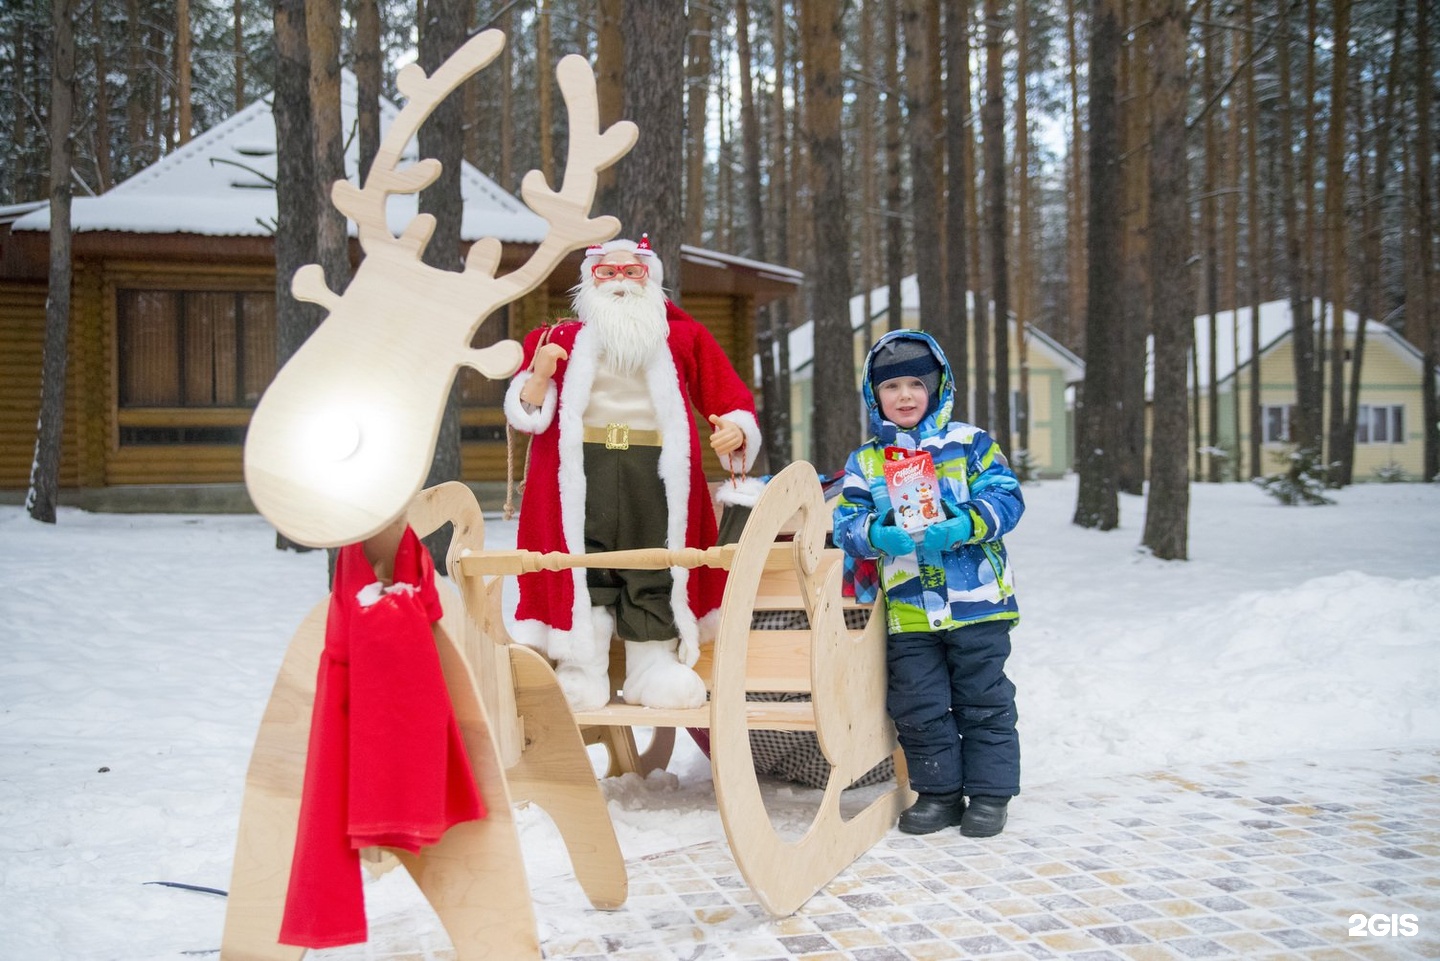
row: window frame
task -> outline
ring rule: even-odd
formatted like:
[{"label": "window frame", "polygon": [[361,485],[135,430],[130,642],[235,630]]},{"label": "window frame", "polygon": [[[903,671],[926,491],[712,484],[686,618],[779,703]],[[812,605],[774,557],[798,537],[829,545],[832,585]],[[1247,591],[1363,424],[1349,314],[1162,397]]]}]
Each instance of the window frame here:
[{"label": "window frame", "polygon": [[[1292,442],[1293,412],[1296,404],[1261,404],[1262,444],[1287,444]],[[1278,412],[1280,423],[1280,431],[1277,437],[1272,429],[1272,417]]]}]

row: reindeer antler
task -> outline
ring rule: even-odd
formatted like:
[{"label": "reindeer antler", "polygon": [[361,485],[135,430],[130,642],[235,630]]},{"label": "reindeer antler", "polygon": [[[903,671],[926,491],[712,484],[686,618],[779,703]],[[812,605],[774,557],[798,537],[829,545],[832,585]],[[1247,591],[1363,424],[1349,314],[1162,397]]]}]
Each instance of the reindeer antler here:
[{"label": "reindeer antler", "polygon": [[252,417],[245,448],[245,477],[256,507],[292,541],[324,548],[361,541],[387,526],[408,507],[427,476],[446,399],[458,366],[469,365],[494,380],[511,376],[519,367],[523,351],[514,340],[504,340],[478,351],[469,346],[479,325],[499,307],[519,299],[543,281],[571,250],[610,238],[620,229],[616,218],[588,216],[599,173],[629,151],[639,131],[627,120],[601,131],[593,76],[583,58],[571,55],[560,62],[556,73],[573,123],[564,180],[557,192],[534,170],[522,182],[522,197],[550,225],[546,235],[525,265],[497,279],[501,245],[494,237],[474,242],[461,273],[432,267],[420,259],[435,227],[433,216],[418,215],[397,238],[386,223],[386,203],[391,194],[419,192],[440,174],[439,162],[427,158],[401,168],[401,152],[443,98],[494,59],[505,42],[499,31],[486,31],[468,41],[430,76],[415,65],[402,70],[398,84],[408,100],[386,134],[362,189],[342,180],[331,191],[337,208],[356,220],[365,257],[342,296],[329,291],[319,268],[312,264],[297,272],[291,284],[296,298],[325,306],[329,315],[277,375]]},{"label": "reindeer antler", "polygon": [[[465,81],[491,63],[504,47],[505,37],[500,31],[491,30],[475,35],[429,76],[418,64],[410,63],[397,75],[397,87],[407,102],[388,129],[361,188],[345,180],[336,181],[330,193],[336,208],[356,221],[362,247],[370,253],[372,244],[392,244],[398,241],[386,225],[385,206],[391,194],[417,193],[434,182],[441,172],[440,162],[430,157],[400,169],[403,151],[440,102]],[[433,218],[423,214],[411,223],[398,242],[414,248],[418,258],[433,227]]]},{"label": "reindeer antler", "polygon": [[508,285],[530,287],[539,282],[571,250],[610,239],[620,230],[620,222],[612,216],[588,217],[600,172],[610,166],[629,151],[638,137],[638,127],[631,121],[620,121],[607,130],[600,131],[594,75],[582,56],[571,54],[562,59],[556,69],[557,80],[570,116],[570,135],[563,183],[559,191],[551,190],[540,170],[530,170],[522,181],[521,194],[529,207],[550,222],[551,230],[530,261],[502,279]]}]

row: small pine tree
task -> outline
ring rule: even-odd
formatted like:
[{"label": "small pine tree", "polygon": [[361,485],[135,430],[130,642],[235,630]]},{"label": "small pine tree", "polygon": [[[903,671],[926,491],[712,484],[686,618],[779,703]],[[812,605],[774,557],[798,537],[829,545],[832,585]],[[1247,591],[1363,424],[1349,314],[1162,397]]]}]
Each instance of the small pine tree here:
[{"label": "small pine tree", "polygon": [[1287,469],[1283,472],[1254,480],[1261,489],[1287,506],[1305,505],[1314,506],[1333,504],[1333,500],[1324,494],[1331,465],[1320,465],[1318,452],[1312,448],[1302,448],[1278,454],[1276,459]]},{"label": "small pine tree", "polygon": [[1025,449],[1017,449],[1009,460],[1009,465],[1013,472],[1021,483],[1028,483],[1036,479],[1036,468],[1033,462],[1029,451]]},{"label": "small pine tree", "polygon": [[1383,483],[1401,483],[1406,481],[1408,476],[1403,467],[1392,460],[1375,470],[1376,481]]}]

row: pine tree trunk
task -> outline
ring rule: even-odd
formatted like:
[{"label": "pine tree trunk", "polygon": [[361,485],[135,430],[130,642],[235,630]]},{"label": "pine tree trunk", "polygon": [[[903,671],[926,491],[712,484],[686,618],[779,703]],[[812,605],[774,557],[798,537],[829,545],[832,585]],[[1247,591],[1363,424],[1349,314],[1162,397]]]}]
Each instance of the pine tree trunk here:
[{"label": "pine tree trunk", "polygon": [[[761,175],[760,128],[752,77],[753,63],[750,38],[749,0],[735,0],[736,53],[740,84],[741,137],[743,156],[743,188],[747,226],[746,250],[749,256],[763,262],[767,256]],[[761,453],[768,468],[770,452],[787,462],[788,436],[780,433],[776,423],[776,414],[790,403],[788,396],[780,393],[776,353],[776,331],[772,307],[766,307],[757,316],[756,337],[761,377],[761,430],[766,446]],[[710,69],[709,44],[710,18],[706,13],[698,24],[704,30],[705,46],[704,62],[707,78]],[[691,186],[692,202],[703,207],[703,185],[696,182]],[[698,145],[703,146],[703,108],[700,121],[691,131],[700,131]],[[695,58],[695,39],[692,35],[692,62]],[[698,25],[692,18],[692,34]],[[694,149],[697,158],[704,150]],[[698,232],[693,241],[699,243]],[[699,176],[692,167],[692,176]],[[692,110],[692,125],[696,118]]]},{"label": "pine tree trunk", "polygon": [[1028,105],[1028,74],[1029,14],[1027,0],[1018,0],[1016,8],[1017,84],[1016,107],[1016,153],[1015,173],[1017,189],[1016,208],[1015,294],[1013,311],[1015,319],[1018,382],[1018,403],[1014,412],[1017,435],[1013,442],[1012,457],[1023,453],[1028,456],[1029,439],[1028,416],[1028,365],[1026,331],[1031,309],[1031,296],[1034,286],[1030,223],[1032,212],[1030,167],[1030,133]]},{"label": "pine tree trunk", "polygon": [[1330,284],[1331,316],[1328,453],[1327,480],[1334,487],[1340,483],[1344,463],[1353,461],[1353,436],[1348,444],[1345,429],[1345,347],[1344,316],[1346,306],[1348,262],[1345,246],[1346,194],[1345,154],[1347,108],[1350,0],[1334,0],[1335,24],[1333,38],[1331,98],[1325,180],[1326,243],[1325,253]]},{"label": "pine tree trunk", "polygon": [[886,96],[884,110],[886,185],[886,261],[887,309],[886,330],[896,330],[902,326],[903,311],[901,283],[904,273],[902,135],[900,100],[900,77],[899,62],[901,54],[898,26],[900,21],[899,0],[886,0],[883,18],[885,22],[884,54],[886,71]]},{"label": "pine tree trunk", "polygon": [[1003,451],[1010,451],[1009,302],[1008,229],[1009,225],[1006,185],[1007,164],[1005,150],[1003,43],[1004,24],[1001,19],[999,0],[985,0],[986,24],[986,97],[981,116],[984,140],[986,199],[986,229],[989,237],[990,283],[994,317],[994,386],[993,415],[989,422],[979,424],[988,429]]},{"label": "pine tree trunk", "polygon": [[189,0],[176,0],[175,64],[177,84],[178,128],[178,143],[185,144],[190,140],[193,126],[192,112],[191,28],[189,10]]},{"label": "pine tree trunk", "polygon": [[[1203,384],[1197,380],[1196,388],[1205,392],[1204,438],[1197,448],[1197,476],[1215,484],[1220,478],[1220,463],[1213,452],[1219,445],[1218,366],[1218,323],[1220,272],[1217,178],[1221,159],[1215,113],[1210,110],[1205,113],[1203,124],[1204,158],[1201,211],[1201,233],[1203,240],[1204,299],[1207,317],[1206,370]],[[1213,100],[1217,83],[1216,62],[1219,55],[1216,46],[1212,3],[1207,0],[1201,10],[1205,22],[1202,97],[1207,104]],[[1195,413],[1198,425],[1200,421],[1198,407]]]},{"label": "pine tree trunk", "polygon": [[969,0],[944,0],[945,74],[946,119],[944,141],[949,163],[945,187],[946,205],[945,239],[947,248],[945,302],[951,340],[947,350],[955,380],[955,419],[970,420],[971,380],[970,376],[969,249],[966,184],[969,177],[969,166],[965,148],[965,129],[971,120],[969,73],[960,66],[969,59]]},{"label": "pine tree trunk", "polygon": [[[1114,337],[1118,354],[1111,367],[1116,373],[1115,403],[1117,412],[1112,463],[1118,492],[1139,496],[1144,494],[1148,440],[1146,371],[1150,322],[1148,258],[1148,171],[1145,161],[1149,147],[1149,104],[1150,92],[1143,67],[1144,55],[1131,43],[1125,43],[1120,57],[1117,102],[1122,161],[1118,175],[1123,196],[1120,252],[1121,311]],[[1123,22],[1134,22],[1142,5],[1140,0],[1124,0]]]},{"label": "pine tree trunk", "polygon": [[[97,193],[103,193],[112,186],[110,109],[111,83],[100,82],[95,85],[95,132],[94,137],[96,160]],[[101,3],[92,3],[92,21],[95,76],[101,78],[109,78],[109,61],[105,41]]]},{"label": "pine tree trunk", "polygon": [[71,251],[71,169],[74,157],[73,129],[75,78],[75,46],[73,32],[75,0],[52,0],[51,88],[49,118],[50,164],[49,293],[47,298],[45,336],[42,350],[41,395],[35,451],[26,502],[27,511],[33,520],[52,524],[56,521],[64,423],[72,274]]},{"label": "pine tree trunk", "polygon": [[[507,190],[516,190],[515,159],[515,60],[513,44],[507,42],[500,56],[500,70],[497,78],[500,102],[499,109],[499,161],[497,173],[501,186]],[[513,36],[514,18],[512,9],[507,6],[498,18],[497,27],[508,37]],[[604,174],[614,172],[614,166],[602,173],[602,184]]]},{"label": "pine tree trunk", "polygon": [[382,81],[381,24],[378,0],[357,0],[354,64],[357,92],[357,120],[358,176],[362,185],[378,150],[380,140],[379,103]]},{"label": "pine tree trunk", "polygon": [[[237,113],[244,109],[246,102],[246,66],[247,53],[243,26],[244,22],[244,0],[234,0],[232,11],[233,31],[234,91],[234,111]],[[97,10],[100,4],[96,4]]]},{"label": "pine tree trunk", "polygon": [[1085,255],[1087,249],[1086,232],[1086,184],[1083,160],[1087,156],[1083,122],[1079,102],[1079,90],[1081,70],[1077,33],[1075,0],[1066,0],[1066,27],[1067,61],[1070,66],[1068,84],[1070,123],[1066,160],[1068,176],[1067,261],[1068,305],[1062,339],[1083,356],[1085,349],[1083,341],[1083,320],[1087,298],[1086,288],[1087,274]]},{"label": "pine tree trunk", "polygon": [[315,157],[314,185],[318,217],[316,258],[325,272],[327,283],[332,291],[342,292],[349,283],[350,267],[346,217],[330,202],[333,183],[345,179],[344,134],[341,110],[340,78],[341,29],[338,6],[331,0],[309,0],[306,5],[307,40],[310,52],[310,89]]},{"label": "pine tree trunk", "polygon": [[[1431,482],[1440,481],[1440,411],[1437,407],[1436,367],[1440,364],[1440,317],[1437,318],[1434,253],[1434,154],[1432,92],[1430,84],[1421,82],[1417,85],[1416,114],[1421,119],[1417,125],[1414,151],[1417,224],[1417,252],[1420,288],[1418,302],[1420,317],[1409,318],[1424,356],[1422,366],[1422,415],[1424,480]],[[1416,76],[1431,77],[1430,24],[1434,5],[1419,1],[1417,6],[1416,29]]]},{"label": "pine tree trunk", "polygon": [[[1247,300],[1250,306],[1249,423],[1248,477],[1252,479],[1262,476],[1261,449],[1263,434],[1261,399],[1260,353],[1262,348],[1259,311],[1262,295],[1260,280],[1262,256],[1260,233],[1261,208],[1258,158],[1260,109],[1256,87],[1256,71],[1253,63],[1255,52],[1253,32],[1245,30],[1242,38],[1245,62],[1249,65],[1245,72],[1246,140],[1246,187],[1248,286]],[[1244,0],[1244,19],[1247,26],[1255,23],[1254,0]],[[1238,403],[1239,374],[1237,370],[1236,390]]]},{"label": "pine tree trunk", "polygon": [[539,114],[538,130],[539,138],[539,167],[547,183],[556,184],[553,136],[553,81],[554,59],[551,50],[551,15],[546,0],[537,0],[535,13],[536,31],[535,79]]},{"label": "pine tree trunk", "polygon": [[[289,288],[295,271],[314,260],[318,243],[319,193],[316,189],[315,140],[310,91],[310,53],[304,0],[275,0],[273,11],[273,35],[276,59],[273,113],[276,130],[276,192],[277,218],[275,234],[276,284],[276,358],[277,370],[296,352],[321,321],[321,307],[294,299]],[[277,531],[277,549],[303,549]]]},{"label": "pine tree trunk", "polygon": [[[788,113],[785,106],[787,63],[785,0],[775,0],[772,19],[772,52],[775,74],[772,107],[771,163],[773,255],[779,264],[788,264],[790,258],[789,201],[792,165],[788,163],[787,146],[792,140],[787,135]],[[789,343],[792,298],[784,298],[771,306],[770,323],[777,350],[775,391],[782,400],[772,419],[774,434],[769,437],[767,454],[772,473],[789,464],[793,456],[791,433],[792,416],[791,401],[792,394]]]},{"label": "pine tree trunk", "polygon": [[861,326],[861,349],[866,355],[873,344],[873,299],[882,269],[882,263],[876,216],[879,200],[878,178],[881,166],[878,150],[879,81],[880,73],[875,41],[877,0],[861,0],[858,7],[859,69],[864,79],[856,88],[856,102],[860,188],[858,287],[862,297],[864,322]]},{"label": "pine tree trunk", "polygon": [[[460,185],[462,151],[462,104],[459,98],[449,96],[439,103],[417,133],[419,156],[438,160],[443,167],[437,180],[419,194],[419,212],[435,217],[435,229],[421,257],[431,267],[459,272],[463,267],[460,244],[463,209]],[[418,47],[418,64],[430,75],[466,41],[467,5],[463,0],[426,0]],[[425,485],[429,487],[448,481],[462,480],[460,437],[460,390],[458,382],[451,386],[438,432],[435,452]],[[423,540],[438,570],[444,570],[454,528],[447,524]]]},{"label": "pine tree trunk", "polygon": [[[685,204],[685,242],[697,245],[704,244],[706,134],[710,77],[712,69],[711,40],[712,11],[706,4],[691,3],[686,72],[686,96],[687,126]],[[759,144],[755,118],[748,31],[748,0],[736,0],[736,17],[738,68],[741,84],[741,117],[746,167],[744,171],[747,210],[753,215],[759,214]],[[754,236],[763,229],[757,224],[750,227],[748,238],[753,246]],[[763,253],[752,253],[757,258],[763,260]],[[763,244],[751,250],[763,251]],[[755,192],[751,193],[752,178]]]},{"label": "pine tree trunk", "polygon": [[1120,524],[1115,465],[1115,325],[1120,315],[1119,290],[1120,190],[1117,75],[1122,39],[1116,0],[1096,0],[1091,24],[1090,89],[1090,177],[1089,270],[1086,330],[1085,378],[1076,406],[1076,465],[1079,481],[1074,524],[1109,531]]},{"label": "pine tree trunk", "polygon": [[1185,363],[1187,348],[1192,339],[1194,301],[1189,297],[1186,265],[1190,236],[1185,159],[1186,61],[1186,0],[1157,0],[1152,12],[1150,62],[1153,73],[1153,133],[1150,158],[1151,271],[1154,339],[1153,437],[1143,543],[1155,557],[1165,560],[1186,560],[1188,547],[1187,413]]},{"label": "pine tree trunk", "polygon": [[642,121],[636,146],[619,164],[620,217],[625,235],[637,238],[646,232],[665,267],[665,285],[675,302],[681,300],[682,270],[680,251],[683,235],[684,147],[685,125],[684,91],[687,18],[683,7],[670,0],[626,0],[621,18],[625,41],[624,116]]},{"label": "pine tree trunk", "polygon": [[126,138],[128,142],[131,170],[138,170],[149,162],[150,156],[148,122],[149,112],[149,89],[153,74],[144,63],[144,37],[139,0],[126,0],[127,65],[126,90]]},{"label": "pine tree trunk", "polygon": [[[1241,164],[1243,153],[1240,130],[1242,113],[1242,105],[1237,98],[1231,98],[1226,115],[1226,171],[1227,189],[1223,205],[1222,215],[1226,230],[1226,245],[1225,260],[1229,309],[1231,313],[1231,434],[1233,442],[1226,465],[1226,479],[1241,480],[1243,467],[1243,452],[1240,445],[1242,416],[1239,394],[1242,333],[1241,305],[1243,301],[1240,262],[1240,230]],[[1239,64],[1239,31],[1231,34],[1229,47],[1234,63]]]},{"label": "pine tree trunk", "polygon": [[[597,95],[600,126],[606,129],[622,118],[624,92],[623,79],[625,52],[621,23],[622,0],[599,0],[596,6],[597,27],[596,46]],[[595,205],[596,212],[612,213],[618,209],[617,180],[619,167],[623,165],[623,159],[621,164],[608,167],[599,173]]]},{"label": "pine tree trunk", "polygon": [[1291,64],[1291,41],[1287,20],[1288,4],[1281,3],[1281,25],[1277,39],[1277,61],[1279,86],[1281,193],[1282,216],[1286,237],[1285,275],[1291,309],[1296,401],[1291,421],[1291,439],[1301,460],[1320,456],[1319,391],[1315,376],[1315,348],[1310,295],[1306,286],[1302,252],[1304,237],[1301,232],[1295,165],[1291,150],[1285,146],[1294,143]]},{"label": "pine tree trunk", "polygon": [[912,230],[912,245],[919,297],[919,317],[949,356],[954,350],[953,330],[938,325],[938,319],[943,317],[944,271],[940,239],[939,205],[935,202],[941,191],[934,175],[938,132],[933,125],[934,108],[929,80],[931,75],[936,43],[926,16],[928,0],[905,0],[901,8],[904,45],[904,70],[911,166],[911,184],[909,210]]},{"label": "pine tree trunk", "polygon": [[857,439],[853,345],[848,303],[850,290],[848,258],[839,254],[850,247],[844,176],[844,149],[841,127],[843,84],[841,53],[842,13],[838,0],[800,0],[800,39],[806,91],[805,130],[811,159],[815,263],[813,282],[814,350],[814,410],[812,416],[816,465],[823,474],[842,468]]},{"label": "pine tree trunk", "polygon": [[[990,337],[990,287],[982,255],[986,245],[982,236],[979,180],[982,172],[976,158],[975,137],[976,123],[966,125],[963,135],[968,176],[965,183],[966,201],[966,231],[973,242],[968,245],[968,270],[973,298],[971,324],[973,367],[972,402],[972,423],[983,426],[991,424],[993,407],[992,403]],[[961,65],[963,73],[962,83],[967,91],[972,89],[968,56]],[[973,12],[972,3],[967,6],[967,14]]]}]

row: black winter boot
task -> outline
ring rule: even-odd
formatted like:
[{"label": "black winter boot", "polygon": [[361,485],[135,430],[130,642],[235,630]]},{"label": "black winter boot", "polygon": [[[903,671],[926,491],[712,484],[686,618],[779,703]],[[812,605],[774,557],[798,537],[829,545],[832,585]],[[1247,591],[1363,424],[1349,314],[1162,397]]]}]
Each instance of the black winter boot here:
[{"label": "black winter boot", "polygon": [[917,800],[899,818],[898,827],[904,833],[917,835],[928,834],[961,823],[965,808],[963,792],[957,791],[949,794],[919,794]]},{"label": "black winter boot", "polygon": [[967,837],[983,838],[998,835],[1005,827],[1009,797],[972,796],[960,822],[961,834]]}]

